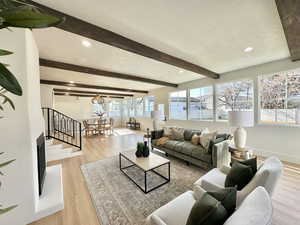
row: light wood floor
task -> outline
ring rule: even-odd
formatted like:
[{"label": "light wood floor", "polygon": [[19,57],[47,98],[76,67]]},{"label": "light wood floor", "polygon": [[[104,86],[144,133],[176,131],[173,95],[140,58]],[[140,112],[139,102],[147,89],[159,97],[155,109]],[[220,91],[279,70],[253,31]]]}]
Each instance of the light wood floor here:
[{"label": "light wood floor", "polygon": [[[112,156],[117,154],[121,151],[135,147],[137,141],[143,140],[142,133],[132,134],[134,135],[112,136],[94,136],[86,138],[83,138],[83,155],[79,157],[52,162],[49,165],[59,164],[58,163],[62,164],[63,170],[64,193],[65,207],[63,211],[57,213],[33,223],[30,225],[100,225],[97,219],[96,212],[80,169],[80,165]],[[286,163],[284,173],[280,180],[273,198],[274,214],[273,225],[296,225],[300,224],[300,166]]]}]

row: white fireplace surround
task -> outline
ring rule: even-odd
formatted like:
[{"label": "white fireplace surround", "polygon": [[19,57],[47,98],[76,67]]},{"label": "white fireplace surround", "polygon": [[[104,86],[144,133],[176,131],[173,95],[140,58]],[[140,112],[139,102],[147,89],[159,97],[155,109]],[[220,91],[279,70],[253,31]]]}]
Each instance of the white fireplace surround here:
[{"label": "white fireplace surround", "polygon": [[15,53],[1,58],[1,62],[10,65],[9,68],[17,78],[23,89],[23,96],[8,95],[15,102],[16,111],[12,110],[10,107],[6,106],[4,111],[1,115],[5,117],[0,120],[0,135],[1,151],[5,152],[0,158],[0,162],[12,159],[16,159],[16,161],[1,170],[6,174],[1,181],[2,185],[0,191],[0,202],[5,207],[17,204],[18,207],[0,217],[0,225],[25,225],[63,209],[64,205],[63,198],[62,171],[61,165],[47,167],[43,193],[40,197],[38,191],[37,148],[36,140],[44,130],[44,122],[41,109],[40,90],[39,57],[38,50],[31,32],[29,29],[13,29],[13,31],[3,30],[0,31],[0,49],[6,49]]}]

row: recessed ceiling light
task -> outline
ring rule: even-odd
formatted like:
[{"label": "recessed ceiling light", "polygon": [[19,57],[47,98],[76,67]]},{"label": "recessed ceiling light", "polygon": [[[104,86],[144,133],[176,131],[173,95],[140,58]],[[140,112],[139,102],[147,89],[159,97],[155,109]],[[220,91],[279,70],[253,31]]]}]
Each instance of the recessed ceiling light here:
[{"label": "recessed ceiling light", "polygon": [[83,46],[86,47],[91,47],[91,43],[89,41],[85,40],[83,40],[82,43]]},{"label": "recessed ceiling light", "polygon": [[67,88],[67,90],[71,90],[71,88]]},{"label": "recessed ceiling light", "polygon": [[253,51],[253,47],[248,47],[244,49],[244,52],[248,53],[249,52]]},{"label": "recessed ceiling light", "polygon": [[179,70],[179,73],[183,73],[184,71],[183,70]]},{"label": "recessed ceiling light", "polygon": [[74,82],[75,81],[70,81],[68,82],[73,84]]}]

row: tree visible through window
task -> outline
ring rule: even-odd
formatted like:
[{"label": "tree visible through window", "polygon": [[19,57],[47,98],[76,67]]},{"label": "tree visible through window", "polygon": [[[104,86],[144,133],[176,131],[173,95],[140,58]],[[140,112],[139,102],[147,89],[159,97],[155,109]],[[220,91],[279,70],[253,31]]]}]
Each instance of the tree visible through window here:
[{"label": "tree visible through window", "polygon": [[209,87],[204,87],[190,90],[189,103],[189,119],[192,120],[213,120],[213,87],[211,86],[207,86]]},{"label": "tree visible through window", "polygon": [[170,119],[181,120],[186,120],[187,118],[187,94],[186,90],[184,90],[182,91],[174,92],[170,93],[169,104],[170,115]]},{"label": "tree visible through window", "polygon": [[291,124],[300,123],[299,119],[300,105],[300,72],[286,72],[267,76],[260,77],[260,118],[262,122],[273,123],[278,123]]},{"label": "tree visible through window", "polygon": [[136,98],[135,101],[135,106],[136,114],[135,112],[136,116],[137,117],[143,117],[144,113],[143,104],[143,98]]},{"label": "tree visible through window", "polygon": [[228,120],[228,111],[241,110],[253,110],[253,81],[249,80],[245,80],[243,81],[239,81],[217,85],[217,109],[216,111],[218,120]]}]

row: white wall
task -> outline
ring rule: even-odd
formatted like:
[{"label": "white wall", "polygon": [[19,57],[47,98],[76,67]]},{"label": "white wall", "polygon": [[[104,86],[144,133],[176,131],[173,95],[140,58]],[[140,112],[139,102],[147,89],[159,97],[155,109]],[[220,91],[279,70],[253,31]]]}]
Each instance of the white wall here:
[{"label": "white wall", "polygon": [[44,85],[42,84],[40,85],[41,95],[41,103],[42,107],[51,108],[55,107],[54,106],[54,96],[53,87],[48,85]]},{"label": "white wall", "polygon": [[86,119],[91,118],[93,113],[91,101],[91,98],[78,97],[70,96],[55,96],[55,109],[77,120],[82,120]]},{"label": "white wall", "polygon": [[[93,109],[90,97],[84,97],[64,96],[55,96],[55,109],[75,119],[80,121],[93,118]],[[121,126],[121,117],[114,117],[115,123],[115,127]]]},{"label": "white wall", "polygon": [[9,95],[14,102],[16,107],[15,111],[6,106],[3,114],[4,118],[0,120],[0,136],[1,150],[6,154],[0,157],[1,162],[11,159],[17,159],[14,163],[1,169],[7,175],[1,178],[2,186],[0,192],[0,201],[2,205],[7,206],[18,204],[17,208],[6,214],[0,216],[0,225],[21,225],[28,224],[35,217],[35,213],[38,196],[37,154],[36,139],[44,130],[40,99],[40,78],[39,74],[38,53],[31,31],[23,29],[14,29],[13,32],[4,30],[0,30],[0,49],[6,49],[15,53],[9,56],[1,57],[1,61],[10,65],[9,69],[15,74],[23,89],[23,96],[20,97],[10,94]]},{"label": "white wall", "polygon": [[[300,163],[300,127],[290,127],[259,124],[252,128],[247,128],[248,134],[247,145],[254,148],[257,153],[264,156],[275,155],[284,160],[297,163]],[[169,92],[188,89],[197,88],[202,86],[213,85],[220,83],[242,79],[254,79],[255,107],[255,118],[257,122],[258,111],[257,78],[260,75],[300,68],[300,62],[292,62],[288,59],[281,60],[256,66],[223,74],[220,79],[216,80],[210,79],[202,79],[182,84],[177,88],[162,88],[153,90],[148,94],[155,96],[155,104],[165,104],[165,112],[168,119],[169,111],[168,104]],[[175,125],[190,128],[196,128],[207,127],[211,130],[216,130],[230,132],[232,131],[226,122],[208,122],[171,120],[167,122],[167,125]],[[147,127],[152,128],[152,123],[151,119],[138,118],[138,121],[142,121],[142,128],[146,129]]]}]

